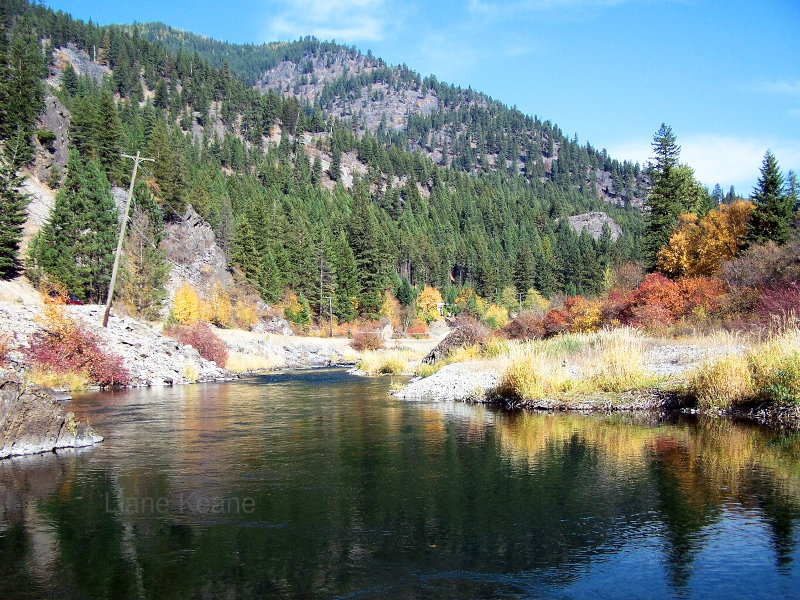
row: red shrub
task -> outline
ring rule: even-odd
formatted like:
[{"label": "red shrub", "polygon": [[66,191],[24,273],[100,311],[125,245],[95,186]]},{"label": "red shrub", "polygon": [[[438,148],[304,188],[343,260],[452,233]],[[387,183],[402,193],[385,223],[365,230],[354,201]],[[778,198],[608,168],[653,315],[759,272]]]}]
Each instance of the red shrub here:
[{"label": "red shrub", "polygon": [[659,273],[649,273],[632,294],[630,309],[627,313],[628,321],[633,323],[635,309],[647,306],[657,307],[656,312],[668,317],[670,323],[683,313],[683,301],[680,287],[676,282],[665,277]]},{"label": "red shrub", "polygon": [[697,308],[702,308],[710,312],[716,310],[720,305],[722,298],[726,292],[727,287],[725,283],[722,279],[713,277],[696,277],[692,278],[683,278],[677,281],[683,296],[684,301],[683,314],[689,314]]},{"label": "red shrub", "polygon": [[762,321],[770,322],[774,317],[782,318],[791,316],[800,317],[800,287],[797,282],[782,284],[762,290],[760,299],[756,305],[756,312]]},{"label": "red shrub", "polygon": [[671,312],[664,306],[658,303],[652,303],[633,307],[630,313],[630,319],[629,324],[635,327],[649,331],[660,330],[674,323],[675,319]]},{"label": "red shrub", "polygon": [[60,329],[39,331],[30,337],[30,346],[25,352],[27,359],[35,366],[59,373],[74,372],[85,373],[92,383],[102,386],[127,385],[130,381],[130,374],[124,366],[122,357],[108,353],[102,350],[98,339],[94,334],[78,326],[70,326]]},{"label": "red shrub", "polygon": [[571,325],[568,307],[557,309],[551,309],[544,316],[543,321],[544,335],[548,337],[567,331],[568,331]]},{"label": "red shrub", "polygon": [[538,339],[544,337],[545,333],[544,319],[532,311],[523,311],[503,328],[502,332],[507,339],[523,340]]},{"label": "red shrub", "polygon": [[357,351],[370,350],[378,350],[384,348],[384,341],[380,331],[371,331],[363,330],[355,333],[350,343],[350,346]]},{"label": "red shrub", "polygon": [[615,326],[625,322],[624,315],[630,308],[632,301],[632,291],[627,289],[612,289],[601,303],[602,324]]},{"label": "red shrub", "polygon": [[197,350],[201,357],[214,362],[219,366],[224,368],[226,364],[228,356],[227,350],[224,343],[213,331],[207,323],[199,323],[192,326],[180,326],[164,331],[169,335],[178,341],[183,344],[190,345]]}]

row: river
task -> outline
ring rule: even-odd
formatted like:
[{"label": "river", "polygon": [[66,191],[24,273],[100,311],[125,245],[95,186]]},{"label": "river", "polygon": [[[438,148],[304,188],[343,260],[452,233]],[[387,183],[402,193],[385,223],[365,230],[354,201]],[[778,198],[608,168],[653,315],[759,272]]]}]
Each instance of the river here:
[{"label": "river", "polygon": [[718,420],[683,417],[510,413],[476,405],[402,402],[388,395],[390,380],[357,378],[338,369],[274,374],[228,383],[86,394],[73,399],[69,408],[107,437],[97,448],[0,461],[0,598],[589,598],[797,598],[800,594],[800,436]]}]

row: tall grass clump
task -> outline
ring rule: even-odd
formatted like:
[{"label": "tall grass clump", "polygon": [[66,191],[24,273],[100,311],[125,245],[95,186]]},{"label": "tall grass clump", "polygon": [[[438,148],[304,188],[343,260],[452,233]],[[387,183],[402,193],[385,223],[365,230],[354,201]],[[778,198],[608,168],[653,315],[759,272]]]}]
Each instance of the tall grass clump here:
[{"label": "tall grass clump", "polygon": [[746,402],[754,396],[753,382],[747,358],[741,355],[733,354],[727,354],[720,357],[704,362],[690,375],[688,386],[690,394],[695,398],[701,408],[721,408],[725,409]]},{"label": "tall grass clump", "polygon": [[505,365],[501,371],[497,391],[500,395],[506,398],[524,400],[544,398],[554,394],[570,391],[575,388],[575,382],[570,376],[569,372],[563,363],[549,356],[540,349],[529,344],[511,348]]},{"label": "tall grass clump", "polygon": [[237,374],[269,371],[285,366],[286,362],[284,357],[274,354],[247,354],[239,352],[229,352],[225,369]]},{"label": "tall grass clump", "polygon": [[690,377],[688,390],[702,408],[728,408],[760,402],[767,402],[780,405],[791,404],[800,404],[800,329],[790,328],[772,334],[766,341],[755,346],[743,356],[731,353],[705,362]]},{"label": "tall grass clump", "polygon": [[358,369],[370,375],[380,375],[389,374],[393,375],[408,374],[412,372],[412,363],[420,358],[420,353],[411,350],[397,349],[396,350],[374,351],[364,351],[357,365]]},{"label": "tall grass clump", "polygon": [[585,380],[592,391],[621,392],[647,387],[655,384],[656,379],[645,370],[643,363],[644,349],[642,335],[631,328],[620,328],[615,330],[599,332],[592,343],[593,348],[590,354],[590,361],[586,369]]},{"label": "tall grass clump", "polygon": [[754,389],[758,391],[761,399],[778,404],[800,404],[800,329],[792,328],[772,335],[768,340],[748,353],[748,361],[753,381]]}]

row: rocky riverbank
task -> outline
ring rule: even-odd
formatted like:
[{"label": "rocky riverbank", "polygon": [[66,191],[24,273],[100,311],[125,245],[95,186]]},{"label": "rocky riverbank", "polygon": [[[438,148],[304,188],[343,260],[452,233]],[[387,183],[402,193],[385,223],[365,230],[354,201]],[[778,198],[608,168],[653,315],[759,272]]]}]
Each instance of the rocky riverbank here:
[{"label": "rocky riverbank", "polygon": [[[142,387],[230,380],[236,378],[237,374],[201,357],[197,350],[164,335],[154,327],[129,317],[122,317],[112,314],[105,330],[101,325],[103,307],[93,305],[64,307],[65,314],[98,336],[102,341],[106,350],[123,358],[123,363],[132,375],[130,387]],[[243,372],[279,369],[295,369],[353,365],[359,356],[349,346],[349,340],[341,338],[323,339],[232,330],[217,330],[217,334],[223,339],[229,352],[229,364],[235,361],[246,362]],[[26,367],[23,349],[27,347],[30,336],[41,328],[40,307],[36,305],[0,302],[0,322],[3,331],[13,334],[12,350],[7,358],[17,371],[23,371]]]},{"label": "rocky riverbank", "polygon": [[[210,361],[203,359],[193,347],[185,345],[163,335],[151,326],[131,318],[111,315],[106,330],[101,325],[103,308],[95,305],[65,307],[65,314],[98,336],[108,352],[121,356],[124,364],[131,374],[131,386],[140,387],[189,383],[196,381],[217,381],[233,379],[234,375]],[[39,307],[30,305],[0,304],[0,319],[14,334],[14,347],[8,358],[21,369],[26,366],[22,349],[27,347],[30,336],[41,328]]]}]

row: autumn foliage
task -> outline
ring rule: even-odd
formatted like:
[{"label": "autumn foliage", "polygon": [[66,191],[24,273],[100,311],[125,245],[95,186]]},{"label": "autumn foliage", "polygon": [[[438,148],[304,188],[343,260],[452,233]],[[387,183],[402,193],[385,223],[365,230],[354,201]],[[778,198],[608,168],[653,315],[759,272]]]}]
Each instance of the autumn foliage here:
[{"label": "autumn foliage", "polygon": [[721,307],[727,288],[723,280],[716,278],[701,277],[672,280],[658,273],[651,273],[634,289],[613,289],[604,297],[589,299],[579,296],[567,298],[560,307],[551,308],[542,318],[525,311],[503,329],[504,336],[514,339],[531,339],[551,336],[566,332],[579,333],[593,332],[605,327],[632,326],[646,330],[660,330],[682,319],[706,317]]},{"label": "autumn foliage", "polygon": [[197,323],[191,326],[179,326],[165,329],[165,333],[183,344],[190,345],[197,350],[201,357],[214,362],[219,366],[224,368],[227,362],[228,354],[227,349],[223,341],[216,335],[208,324],[204,323]]},{"label": "autumn foliage", "polygon": [[657,267],[662,273],[675,277],[719,276],[723,261],[730,259],[740,252],[748,231],[748,226],[753,208],[753,203],[739,200],[729,205],[724,204],[711,211],[702,219],[692,213],[681,215],[677,226],[673,231],[668,244],[659,251],[657,257]]},{"label": "autumn foliage", "polygon": [[187,283],[177,290],[173,301],[172,314],[177,321],[182,325],[189,326],[196,324],[202,318],[200,297],[194,287]]},{"label": "autumn foliage", "polygon": [[29,340],[29,347],[25,351],[26,358],[33,367],[59,374],[74,373],[84,375],[90,383],[104,387],[122,385],[127,385],[130,381],[130,374],[124,366],[122,357],[107,352],[103,349],[97,336],[64,315],[63,308],[59,303],[59,297],[48,298],[44,309],[43,328],[32,335]]},{"label": "autumn foliage", "polygon": [[427,324],[439,318],[439,314],[438,305],[443,302],[442,296],[438,289],[426,285],[417,298],[417,307],[419,315]]}]

